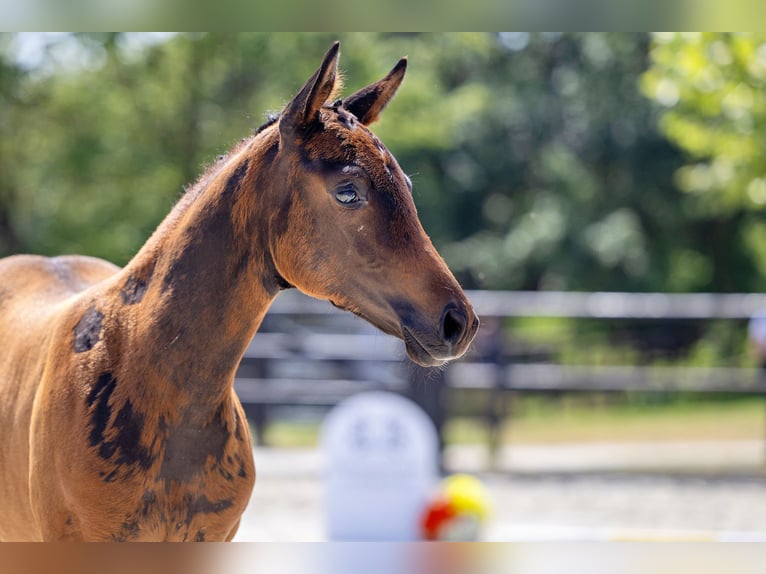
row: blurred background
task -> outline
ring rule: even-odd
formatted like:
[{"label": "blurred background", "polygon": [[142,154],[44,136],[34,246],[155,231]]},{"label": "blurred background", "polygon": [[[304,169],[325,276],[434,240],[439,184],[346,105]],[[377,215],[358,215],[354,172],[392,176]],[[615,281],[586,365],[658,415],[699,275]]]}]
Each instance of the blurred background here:
[{"label": "blurred background", "polygon": [[367,389],[400,392],[423,406],[439,431],[441,472],[469,472],[484,479],[495,502],[488,539],[629,537],[665,531],[669,536],[756,537],[766,531],[766,386],[762,377],[766,340],[754,316],[766,307],[766,144],[766,34],[578,34],[510,33],[204,34],[120,33],[108,34],[34,33],[0,34],[0,255],[82,253],[126,263],[206,165],[263,122],[267,111],[279,111],[313,71],[332,40],[342,40],[341,62],[350,92],[383,76],[402,54],[409,56],[410,68],[399,94],[374,129],[414,182],[414,197],[425,229],[475,303],[483,322],[475,347],[465,359],[445,369],[424,371],[407,362],[400,344],[355,319],[292,292],[280,296],[244,358],[236,384],[256,436],[259,483],[239,539],[322,540],[320,428],[325,415],[337,402]]}]

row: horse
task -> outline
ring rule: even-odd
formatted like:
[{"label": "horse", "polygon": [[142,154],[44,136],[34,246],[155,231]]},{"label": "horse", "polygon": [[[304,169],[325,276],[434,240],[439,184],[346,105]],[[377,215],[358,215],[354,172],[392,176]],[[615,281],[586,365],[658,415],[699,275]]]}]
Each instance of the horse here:
[{"label": "horse", "polygon": [[417,216],[410,181],[386,147],[369,129],[401,85],[408,61],[403,57],[383,79],[339,100],[338,43],[334,43],[312,75],[279,115],[212,165],[182,197],[134,257],[122,268],[94,257],[15,255],[0,260],[0,539],[10,541],[230,541],[234,536],[256,480],[252,444],[244,412],[232,386],[237,365],[279,291],[292,287],[355,314],[405,343],[407,355],[420,366],[438,366],[465,353],[480,323],[468,299],[427,236]]}]

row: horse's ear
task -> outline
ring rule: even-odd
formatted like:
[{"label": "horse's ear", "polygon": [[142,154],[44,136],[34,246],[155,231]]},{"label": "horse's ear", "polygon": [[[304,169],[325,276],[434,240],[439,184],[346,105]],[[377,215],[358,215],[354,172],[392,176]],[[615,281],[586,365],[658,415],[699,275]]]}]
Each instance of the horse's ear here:
[{"label": "horse's ear", "polygon": [[376,121],[385,107],[393,97],[403,80],[407,65],[407,57],[401,59],[386,77],[362,89],[342,101],[344,107],[355,115],[363,124],[368,125]]},{"label": "horse's ear", "polygon": [[336,87],[337,67],[340,43],[335,42],[325,55],[320,66],[286,107],[281,117],[280,124],[280,130],[299,128],[308,125],[317,120],[319,110],[328,99],[333,95]]}]

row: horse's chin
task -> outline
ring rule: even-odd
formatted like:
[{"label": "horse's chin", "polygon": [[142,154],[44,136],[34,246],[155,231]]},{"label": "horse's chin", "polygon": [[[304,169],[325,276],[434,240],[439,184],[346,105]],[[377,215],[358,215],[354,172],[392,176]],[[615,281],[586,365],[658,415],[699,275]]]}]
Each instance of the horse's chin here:
[{"label": "horse's chin", "polygon": [[418,339],[406,326],[403,330],[403,334],[402,338],[405,342],[405,346],[408,357],[414,362],[422,367],[440,367],[449,361],[449,358],[439,358],[434,356]]},{"label": "horse's chin", "polygon": [[[384,333],[404,341],[407,355],[411,361],[422,367],[430,368],[442,366],[455,357],[441,357],[437,355],[438,351],[428,348],[427,344],[421,342],[422,336],[418,337],[413,330],[404,324],[382,319],[376,315],[368,314],[353,306],[331,299],[330,303],[337,308],[350,312],[366,321]],[[400,322],[402,318],[397,318]]]},{"label": "horse's chin", "polygon": [[408,345],[406,349],[407,354],[411,361],[424,368],[434,368],[444,366],[449,360],[447,359],[436,359],[428,355],[424,355],[414,350]]}]

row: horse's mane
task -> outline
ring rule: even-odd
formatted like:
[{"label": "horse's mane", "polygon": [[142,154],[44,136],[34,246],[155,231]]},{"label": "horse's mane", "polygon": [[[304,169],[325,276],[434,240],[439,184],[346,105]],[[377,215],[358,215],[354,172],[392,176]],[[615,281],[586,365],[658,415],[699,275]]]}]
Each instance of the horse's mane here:
[{"label": "horse's mane", "polygon": [[269,127],[275,124],[281,117],[281,113],[274,112],[270,112],[266,114],[266,121],[262,124],[254,131],[254,135],[257,135]]},{"label": "horse's mane", "polygon": [[246,147],[264,131],[278,121],[279,115],[273,116],[269,115],[267,122],[258,128],[253,136],[243,138],[224,154],[218,155],[216,159],[208,165],[194,183],[185,186],[183,192],[175,205],[154,232],[152,239],[156,236],[162,236],[170,228],[174,227],[187,211],[202,194],[207,187],[216,177],[226,165],[229,159],[237,154]]}]

